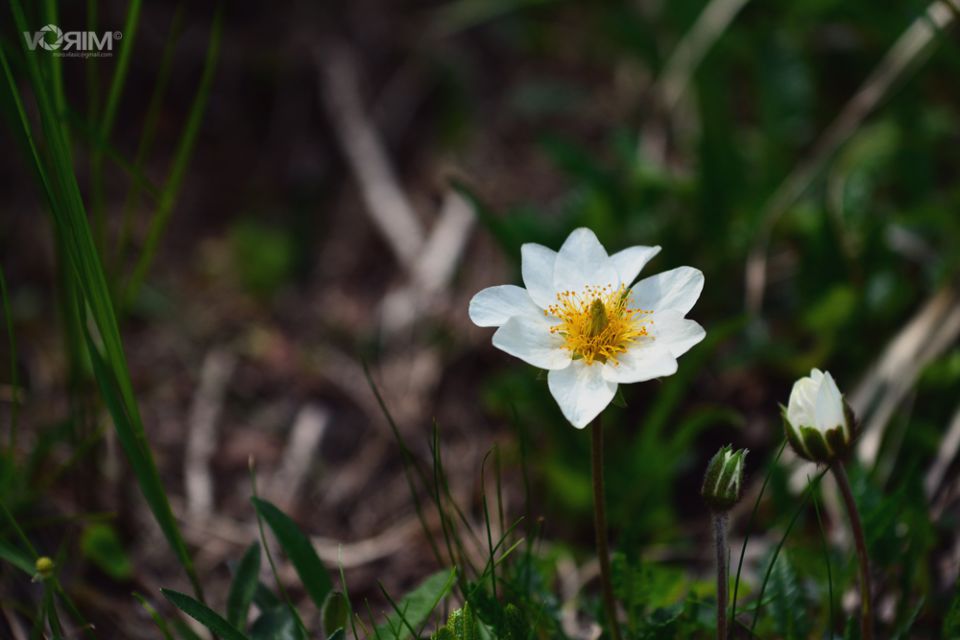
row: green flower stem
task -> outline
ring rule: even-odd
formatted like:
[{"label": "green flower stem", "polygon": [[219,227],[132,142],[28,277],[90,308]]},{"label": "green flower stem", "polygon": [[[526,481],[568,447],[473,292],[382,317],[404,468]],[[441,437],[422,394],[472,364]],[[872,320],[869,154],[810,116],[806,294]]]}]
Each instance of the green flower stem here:
[{"label": "green flower stem", "polygon": [[600,568],[600,573],[604,606],[608,622],[611,640],[620,640],[621,636],[616,613],[616,606],[612,586],[605,507],[604,473],[603,466],[603,433],[602,422],[599,417],[591,424],[592,438],[592,471],[594,495],[594,519],[597,551]]},{"label": "green flower stem", "polygon": [[863,640],[873,640],[873,613],[870,589],[870,576],[869,559],[862,525],[846,472],[841,462],[835,461],[830,465],[840,490],[849,517],[856,548],[859,564],[861,599],[861,636]]},{"label": "green flower stem", "polygon": [[727,532],[728,514],[724,512],[713,512],[713,521],[714,535],[716,550],[717,580],[717,640],[726,640],[728,636],[727,610],[729,581],[728,572],[728,551]]}]

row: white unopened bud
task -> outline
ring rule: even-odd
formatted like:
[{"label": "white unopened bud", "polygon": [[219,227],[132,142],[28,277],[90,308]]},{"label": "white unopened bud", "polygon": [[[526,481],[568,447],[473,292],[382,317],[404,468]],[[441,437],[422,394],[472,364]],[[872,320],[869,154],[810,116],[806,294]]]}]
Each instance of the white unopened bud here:
[{"label": "white unopened bud", "polygon": [[801,457],[814,462],[826,464],[845,458],[850,451],[857,430],[852,411],[845,402],[831,374],[813,368],[810,376],[799,379],[794,384],[787,407],[782,409],[786,437],[794,451]]}]

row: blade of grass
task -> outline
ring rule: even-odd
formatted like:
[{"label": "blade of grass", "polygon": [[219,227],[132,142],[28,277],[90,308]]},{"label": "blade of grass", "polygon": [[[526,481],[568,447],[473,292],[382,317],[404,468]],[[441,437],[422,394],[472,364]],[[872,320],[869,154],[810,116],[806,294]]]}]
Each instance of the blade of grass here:
[{"label": "blade of grass", "polygon": [[350,620],[354,640],[359,640],[360,636],[357,633],[356,624],[358,617],[353,610],[343,567],[342,558],[342,545],[338,547],[338,568],[341,586],[342,591],[348,607],[348,616]]},{"label": "blade of grass", "polygon": [[[819,506],[819,501],[815,495],[813,501],[817,520],[819,533],[822,545],[828,581],[828,613],[827,629],[829,634],[829,638],[833,638],[834,608],[832,574],[829,549],[823,525],[822,518]],[[808,476],[808,483],[811,481]]]},{"label": "blade of grass", "polygon": [[812,482],[808,482],[807,488],[799,506],[795,511],[776,547],[766,570],[757,599],[758,606],[754,610],[754,615],[750,629],[750,635],[755,636],[754,631],[759,619],[759,615],[761,608],[760,604],[763,602],[763,595],[770,578],[778,556],[798,517],[802,513],[816,488],[823,477],[830,469],[826,468],[818,474]]},{"label": "blade of grass", "polygon": [[[114,72],[107,95],[103,113],[99,125],[97,138],[105,143],[110,139],[115,121],[119,103],[125,84],[138,29],[142,0],[131,0],[128,6],[127,13],[122,32],[123,38]],[[103,146],[95,146],[91,158],[91,183],[92,207],[98,245],[103,250],[106,245],[106,233],[103,186]]]},{"label": "blade of grass", "polygon": [[[254,504],[259,537],[266,556],[278,591],[282,599],[297,622],[302,632],[307,632],[297,609],[290,598],[280,578],[270,547],[266,538],[262,515]],[[251,456],[249,465],[251,488],[254,500],[258,497],[255,467]],[[259,595],[274,595],[265,588],[260,589],[261,585],[258,581],[258,586],[255,591],[254,600],[257,601]]]},{"label": "blade of grass", "polygon": [[736,608],[739,584],[748,541],[759,507],[763,495],[774,470],[786,446],[787,441],[783,440],[774,458],[769,464],[760,490],[754,503],[749,520],[748,520],[737,569],[731,603],[731,624],[735,624],[736,620]]},{"label": "blade of grass", "polygon": [[433,554],[438,564],[444,564],[439,548],[428,527],[417,489],[415,485],[412,473],[416,472],[424,488],[429,489],[429,484],[423,471],[416,463],[411,452],[401,435],[399,429],[382,396],[379,389],[373,379],[366,360],[361,360],[364,375],[391,430],[401,452],[405,477],[419,522]]},{"label": "blade of grass", "polygon": [[[101,391],[114,394],[112,414],[116,431],[126,444],[124,448],[137,477],[141,490],[170,545],[187,574],[198,597],[203,600],[202,590],[168,501],[147,443],[123,349],[117,321],[102,265],[93,239],[67,147],[65,127],[57,115],[48,93],[37,59],[22,42],[22,48],[40,116],[51,171],[48,175],[32,141],[29,123],[24,115],[16,86],[5,60],[3,66],[12,90],[37,169],[49,200],[51,214],[67,255],[66,259],[105,349],[98,379]],[[11,0],[10,5],[18,30],[27,31],[26,20],[19,0]],[[87,316],[78,309],[77,317],[82,319]],[[93,344],[88,331],[87,342]]]},{"label": "blade of grass", "polygon": [[133,596],[141,605],[150,617],[165,640],[174,640],[172,633],[166,621],[148,601],[140,593],[133,592]]},{"label": "blade of grass", "polygon": [[143,249],[123,293],[124,307],[136,296],[156,253],[160,240],[169,220],[183,181],[209,97],[219,55],[222,27],[223,4],[219,2],[213,18],[204,66],[197,91],[191,106],[186,125],[179,141],[170,173],[162,191],[159,204],[150,225]]},{"label": "blade of grass", "polygon": [[496,573],[494,559],[494,548],[491,529],[490,516],[486,492],[485,467],[487,459],[494,450],[490,450],[484,457],[481,463],[481,498],[487,542],[489,553],[489,558],[491,582],[494,600],[497,598]]},{"label": "blade of grass", "polygon": [[2,296],[2,308],[6,325],[10,355],[10,383],[12,390],[12,395],[10,413],[10,428],[8,445],[11,455],[15,453],[17,445],[18,415],[20,400],[20,388],[17,361],[17,350],[11,310],[4,271],[0,266],[0,296]]},{"label": "blade of grass", "polygon": [[[181,0],[178,4],[171,22],[158,70],[157,76],[144,120],[143,131],[134,157],[133,168],[137,174],[142,174],[147,155],[151,149],[156,135],[164,97],[172,74],[174,55],[183,27],[183,19],[185,3]],[[139,195],[139,184],[131,183],[122,211],[120,233],[116,248],[117,259],[122,264],[130,234],[133,220],[133,209]]]}]

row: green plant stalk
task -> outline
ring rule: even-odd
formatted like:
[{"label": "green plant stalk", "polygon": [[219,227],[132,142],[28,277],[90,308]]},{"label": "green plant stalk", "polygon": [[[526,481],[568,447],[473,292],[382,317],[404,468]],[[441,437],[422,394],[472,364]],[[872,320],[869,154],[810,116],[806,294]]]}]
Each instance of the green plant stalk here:
[{"label": "green plant stalk", "polygon": [[839,487],[848,515],[855,544],[858,559],[860,578],[861,602],[861,636],[863,640],[873,640],[874,636],[873,627],[873,613],[870,589],[870,575],[869,560],[863,528],[847,475],[842,463],[835,460],[830,466]]},{"label": "green plant stalk", "polygon": [[603,430],[601,418],[597,417],[591,425],[592,437],[592,474],[594,494],[594,516],[595,532],[604,607],[608,621],[611,640],[621,640],[621,635],[616,614],[616,606],[612,585],[607,530],[605,500],[603,458]]},{"label": "green plant stalk", "polygon": [[716,512],[712,513],[716,557],[717,579],[717,640],[726,640],[728,636],[727,608],[729,597],[728,591],[729,585],[728,546],[727,536],[728,514],[724,512]]}]

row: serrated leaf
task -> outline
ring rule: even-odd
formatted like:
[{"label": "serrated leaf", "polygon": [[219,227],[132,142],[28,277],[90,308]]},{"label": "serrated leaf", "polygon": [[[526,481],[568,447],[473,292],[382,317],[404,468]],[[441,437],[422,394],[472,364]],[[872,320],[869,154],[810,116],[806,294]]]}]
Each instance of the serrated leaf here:
[{"label": "serrated leaf", "polygon": [[219,636],[224,640],[249,640],[246,636],[234,627],[225,619],[205,605],[185,594],[173,590],[161,589],[162,594],[176,607],[202,624],[215,634]]},{"label": "serrated leaf", "polygon": [[239,563],[231,585],[227,600],[227,620],[238,629],[245,626],[250,605],[257,590],[261,558],[260,542],[254,542],[247,550]]},{"label": "serrated leaf", "polygon": [[776,559],[770,579],[769,586],[770,608],[774,619],[778,637],[789,639],[808,637],[806,619],[802,614],[805,606],[799,581],[786,553],[782,553]]},{"label": "serrated leaf", "polygon": [[332,582],[326,569],[309,539],[289,517],[271,503],[253,496],[252,502],[259,515],[266,521],[293,565],[304,587],[318,609],[322,610],[327,595],[332,589]]}]

